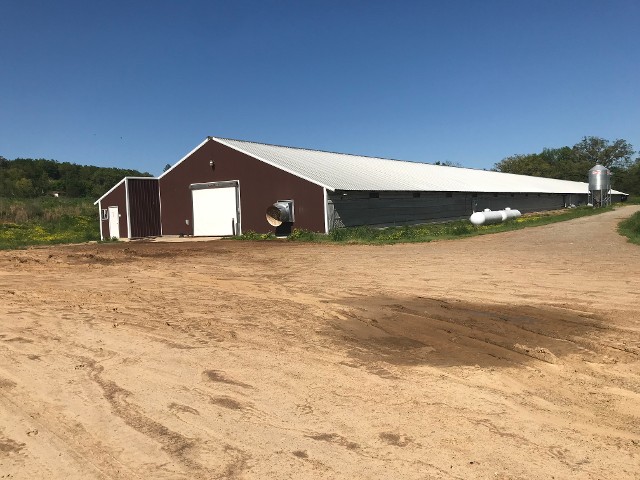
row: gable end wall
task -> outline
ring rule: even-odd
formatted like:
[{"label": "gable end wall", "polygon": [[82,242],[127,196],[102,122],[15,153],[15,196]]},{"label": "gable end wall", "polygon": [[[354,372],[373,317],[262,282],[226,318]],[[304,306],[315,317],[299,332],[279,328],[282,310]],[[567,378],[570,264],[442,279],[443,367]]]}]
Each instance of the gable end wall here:
[{"label": "gable end wall", "polygon": [[[293,199],[295,211],[295,227],[324,233],[325,225],[323,188],[215,141],[210,140],[175,167],[159,180],[160,186],[162,229],[163,235],[193,235],[193,217],[190,184],[235,180],[239,180],[240,190],[241,228],[243,232],[252,231],[263,233],[274,232],[275,228],[268,224],[265,215],[266,209],[277,200]],[[209,166],[212,159],[215,163],[215,171]]]},{"label": "gable end wall", "polygon": [[[117,206],[120,217],[119,222],[120,238],[127,238],[128,234],[128,225],[126,205],[126,192],[125,181],[100,201],[100,209],[107,209],[111,206]],[[104,220],[101,219],[103,240],[111,238],[109,227],[109,220]]]}]

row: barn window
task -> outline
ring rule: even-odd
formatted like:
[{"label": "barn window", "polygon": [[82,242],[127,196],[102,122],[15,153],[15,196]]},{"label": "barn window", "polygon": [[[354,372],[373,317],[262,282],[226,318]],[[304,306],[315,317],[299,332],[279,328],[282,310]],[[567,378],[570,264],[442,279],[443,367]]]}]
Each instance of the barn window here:
[{"label": "barn window", "polygon": [[369,198],[379,198],[380,195],[379,192],[375,191],[373,191],[369,193]]},{"label": "barn window", "polygon": [[413,192],[413,198],[420,198],[421,195],[420,192]]},{"label": "barn window", "polygon": [[108,209],[102,209],[101,212],[101,220],[107,220],[108,218]]}]

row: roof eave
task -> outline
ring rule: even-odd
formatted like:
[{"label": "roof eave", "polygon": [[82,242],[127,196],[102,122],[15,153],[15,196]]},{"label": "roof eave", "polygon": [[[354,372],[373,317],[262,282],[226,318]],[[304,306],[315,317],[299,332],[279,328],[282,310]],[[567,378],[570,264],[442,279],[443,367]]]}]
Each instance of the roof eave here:
[{"label": "roof eave", "polygon": [[161,179],[179,165],[204,145],[214,137],[208,137],[188,153],[172,166],[161,174],[161,175],[156,178]]},{"label": "roof eave", "polygon": [[127,177],[124,177],[109,190],[98,199],[94,202],[94,205],[97,205],[100,201],[111,193],[124,182],[126,181]]},{"label": "roof eave", "polygon": [[331,191],[335,191],[336,188],[322,183],[293,171],[291,170],[275,164],[257,155],[251,153],[241,148],[235,146],[218,137],[209,137],[209,139],[213,140],[232,149],[249,156],[264,163],[302,179]]}]

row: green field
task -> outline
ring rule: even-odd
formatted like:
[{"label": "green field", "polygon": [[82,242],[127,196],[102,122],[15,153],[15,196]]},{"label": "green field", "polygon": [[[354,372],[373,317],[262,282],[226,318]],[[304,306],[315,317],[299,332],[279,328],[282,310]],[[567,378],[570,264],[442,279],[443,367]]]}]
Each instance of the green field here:
[{"label": "green field", "polygon": [[97,209],[90,199],[64,198],[43,197],[30,199],[14,199],[0,198],[0,249],[14,249],[34,245],[73,243],[99,240],[99,223]]}]

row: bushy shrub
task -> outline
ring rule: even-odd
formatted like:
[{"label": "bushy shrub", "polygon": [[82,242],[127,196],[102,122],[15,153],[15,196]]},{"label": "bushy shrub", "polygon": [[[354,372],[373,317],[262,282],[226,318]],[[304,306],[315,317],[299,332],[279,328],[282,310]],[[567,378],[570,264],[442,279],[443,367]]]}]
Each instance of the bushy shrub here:
[{"label": "bushy shrub", "polygon": [[241,235],[234,238],[241,240],[267,240],[276,239],[275,235],[271,232],[267,233],[259,233],[250,230],[245,232]]},{"label": "bushy shrub", "polygon": [[315,241],[319,240],[319,234],[303,229],[298,229],[294,228],[292,232],[288,237],[289,240],[300,241]]}]

